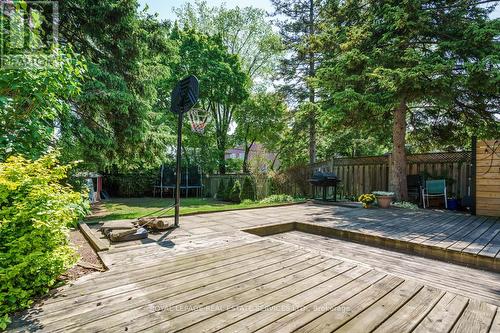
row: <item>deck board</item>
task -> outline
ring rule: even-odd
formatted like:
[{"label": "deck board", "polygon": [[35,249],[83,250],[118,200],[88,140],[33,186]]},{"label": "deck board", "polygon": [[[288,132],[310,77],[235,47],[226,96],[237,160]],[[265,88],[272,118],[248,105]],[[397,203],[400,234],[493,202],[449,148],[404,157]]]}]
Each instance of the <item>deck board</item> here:
[{"label": "deck board", "polygon": [[377,247],[295,231],[264,237],[249,234],[238,229],[273,223],[301,222],[377,236],[385,239],[406,241],[414,244],[439,245],[444,250],[493,258],[500,252],[500,219],[478,217],[442,211],[361,209],[313,205],[297,205],[247,211],[218,213],[182,218],[182,227],[157,243],[143,244],[135,243],[114,245],[102,256],[109,265],[109,271],[89,276],[54,291],[52,295],[16,318],[9,331],[92,332],[108,331],[197,332],[289,332],[358,331],[395,332],[500,332],[500,275]]},{"label": "deck board", "polygon": [[469,301],[467,298],[451,293],[446,293],[428,314],[415,329],[413,332],[418,333],[438,333],[449,332],[460,317],[463,311],[466,307]]},{"label": "deck board", "polygon": [[355,243],[305,233],[297,231],[276,235],[268,237],[299,246],[304,249],[343,258],[347,258],[406,278],[410,277],[425,284],[487,302],[500,306],[500,274],[461,266],[443,262],[438,262],[434,260]]}]

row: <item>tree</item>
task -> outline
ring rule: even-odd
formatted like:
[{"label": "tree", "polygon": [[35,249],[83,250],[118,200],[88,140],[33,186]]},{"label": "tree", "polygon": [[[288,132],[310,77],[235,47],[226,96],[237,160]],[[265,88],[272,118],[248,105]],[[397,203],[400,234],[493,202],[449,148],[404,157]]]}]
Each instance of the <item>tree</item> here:
[{"label": "tree", "polygon": [[218,36],[211,36],[192,30],[182,30],[174,28],[171,35],[172,39],[178,43],[180,60],[172,64],[172,71],[176,75],[172,78],[175,81],[189,74],[196,75],[200,82],[200,107],[210,112],[215,131],[219,172],[224,175],[226,171],[225,153],[228,143],[228,137],[229,127],[233,120],[233,113],[236,107],[248,97],[248,87],[249,79],[246,73],[242,70],[238,56],[230,54]]},{"label": "tree", "polygon": [[[54,46],[41,49],[32,44],[35,39],[37,44],[47,29],[45,25],[36,28],[18,22],[17,18],[22,18],[23,13],[29,10],[25,2],[14,4],[2,4],[3,8],[1,15],[2,27],[0,31],[0,41],[2,49],[2,64],[0,68],[0,160],[4,160],[9,156],[19,154],[35,159],[41,156],[48,151],[58,147],[59,129],[63,120],[74,112],[72,100],[80,94],[86,70],[85,59],[75,53],[69,45],[61,48]],[[30,59],[36,61],[17,62],[12,64],[8,63],[8,59],[20,56],[24,60]],[[24,36],[30,34],[27,49],[20,48],[16,40],[20,42],[23,46]],[[39,65],[38,61],[43,59],[47,60]],[[38,20],[45,21],[40,16]]]},{"label": "tree", "polygon": [[492,133],[499,128],[495,115],[498,111],[500,92],[498,83],[499,71],[499,47],[500,21],[487,18],[493,8],[484,8],[480,4],[466,0],[440,1],[368,1],[357,0],[345,2],[330,1],[323,15],[325,27],[318,50],[323,53],[323,62],[317,74],[317,85],[325,97],[324,104],[328,110],[326,117],[339,117],[349,120],[355,119],[376,128],[379,124],[390,123],[392,127],[392,166],[391,185],[398,199],[406,199],[406,156],[405,147],[407,130],[418,132],[422,123],[426,125],[437,124],[454,126],[468,126],[489,129]]},{"label": "tree", "polygon": [[279,35],[274,32],[272,25],[266,18],[267,14],[264,10],[252,7],[236,8],[227,9],[224,4],[219,7],[209,7],[206,1],[195,0],[194,4],[188,3],[181,7],[174,10],[177,16],[177,20],[182,27],[194,29],[212,36],[219,36],[231,54],[237,54],[241,59],[242,67],[255,84],[256,79],[265,80],[272,75],[281,54],[282,45]]},{"label": "tree", "polygon": [[173,142],[170,127],[165,120],[166,106],[156,102],[165,98],[160,95],[170,93],[170,89],[159,90],[161,80],[168,80],[170,76],[169,63],[176,58],[177,50],[168,37],[169,28],[167,24],[160,23],[152,16],[137,12],[138,5],[136,0],[124,0],[96,1],[77,0],[60,2],[60,35],[62,43],[71,43],[76,51],[85,57],[88,72],[82,87],[82,94],[73,100],[74,110],[61,124],[61,144],[67,148],[63,152],[71,152],[70,156],[62,156],[66,159],[80,158],[95,168],[103,170],[119,169],[126,170],[158,165],[164,161],[168,145]]},{"label": "tree", "polygon": [[38,158],[52,148],[57,147],[57,127],[61,120],[70,115],[72,111],[71,99],[75,97],[80,93],[82,76],[85,71],[85,67],[81,60],[69,51],[55,51],[54,66],[43,68],[24,68],[0,69],[0,161],[11,155],[20,154],[30,158]]},{"label": "tree", "polygon": [[236,132],[236,140],[242,143],[244,147],[243,172],[249,173],[248,159],[249,153],[254,144],[257,142],[263,143],[265,147],[271,145],[279,140],[279,134],[285,129],[285,113],[287,108],[282,97],[276,93],[268,93],[263,91],[259,91],[251,95],[251,97],[238,107],[235,113],[235,121],[237,125]]},{"label": "tree", "polygon": [[[310,104],[316,104],[316,95],[315,87],[309,83],[316,76],[316,70],[319,60],[315,45],[320,25],[318,19],[322,5],[321,0],[272,0],[275,10],[274,15],[279,18],[277,21],[286,51],[288,56],[283,59],[280,73],[284,83],[281,88],[297,102],[300,103],[307,99]],[[316,159],[316,130],[317,120],[316,107],[309,108],[308,123],[309,162],[314,163]]]}]

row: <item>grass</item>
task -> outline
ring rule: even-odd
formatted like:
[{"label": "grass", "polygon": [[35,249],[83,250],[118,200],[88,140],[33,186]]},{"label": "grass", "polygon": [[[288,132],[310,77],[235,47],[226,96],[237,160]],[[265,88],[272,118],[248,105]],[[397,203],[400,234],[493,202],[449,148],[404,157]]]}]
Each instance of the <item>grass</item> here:
[{"label": "grass", "polygon": [[[174,209],[167,211],[163,209],[173,205],[174,201],[170,198],[118,198],[104,201],[104,206],[107,212],[107,215],[91,218],[87,222],[97,221],[104,221],[139,218],[146,215],[151,216],[173,216]],[[289,203],[264,203],[256,202],[235,204],[233,203],[217,201],[212,199],[200,198],[181,198],[181,208],[180,213],[181,215],[206,212],[217,212],[224,211],[266,207],[283,205]],[[298,200],[294,202],[303,202],[303,200]]]}]

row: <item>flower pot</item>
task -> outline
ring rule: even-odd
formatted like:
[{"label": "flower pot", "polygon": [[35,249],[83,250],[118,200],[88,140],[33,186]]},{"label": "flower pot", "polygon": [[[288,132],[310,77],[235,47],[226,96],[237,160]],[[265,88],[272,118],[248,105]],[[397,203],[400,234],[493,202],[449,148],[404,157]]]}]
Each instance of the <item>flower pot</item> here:
[{"label": "flower pot", "polygon": [[377,196],[377,202],[379,207],[382,208],[389,208],[391,203],[393,199],[393,196]]},{"label": "flower pot", "polygon": [[458,200],[456,199],[448,199],[447,201],[447,205],[449,210],[458,210],[458,205],[459,207]]}]

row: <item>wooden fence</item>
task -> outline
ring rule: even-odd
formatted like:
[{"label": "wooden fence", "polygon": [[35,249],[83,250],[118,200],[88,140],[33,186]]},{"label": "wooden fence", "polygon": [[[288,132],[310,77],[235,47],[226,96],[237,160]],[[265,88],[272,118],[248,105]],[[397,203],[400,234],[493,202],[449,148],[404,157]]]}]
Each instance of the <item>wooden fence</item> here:
[{"label": "wooden fence", "polygon": [[478,140],[476,144],[476,174],[475,181],[476,187],[475,191],[476,205],[476,215],[496,216],[500,216],[500,140]]},{"label": "wooden fence", "polygon": [[222,180],[226,186],[229,180],[229,179],[238,180],[242,184],[246,174],[227,174],[223,175],[213,174],[215,175],[210,175],[204,178],[203,177],[203,181],[205,196],[215,197],[220,184]]},{"label": "wooden fence", "polygon": [[[373,191],[389,191],[389,183],[391,159],[391,154],[381,156],[359,157],[349,158],[334,158],[321,162],[310,165],[309,175],[316,171],[335,172],[342,181],[343,194],[349,196],[355,196],[365,193],[369,193]],[[445,178],[448,186],[447,190],[450,195],[460,198],[467,195],[471,174],[470,166],[471,164],[471,152],[446,152],[442,153],[412,154],[407,156],[407,175],[415,175],[422,174],[427,177],[436,178]]]}]

